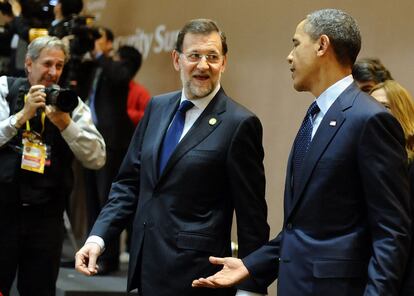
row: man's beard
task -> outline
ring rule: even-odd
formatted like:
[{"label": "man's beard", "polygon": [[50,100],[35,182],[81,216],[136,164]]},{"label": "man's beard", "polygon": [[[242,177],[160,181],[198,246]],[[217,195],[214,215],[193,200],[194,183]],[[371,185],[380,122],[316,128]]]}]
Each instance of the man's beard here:
[{"label": "man's beard", "polygon": [[202,98],[207,96],[213,91],[213,87],[212,83],[207,84],[209,85],[201,86],[196,86],[190,81],[189,80],[186,84],[186,88],[194,97],[195,98]]},{"label": "man's beard", "polygon": [[184,85],[184,87],[187,96],[193,96],[190,98],[194,99],[203,98],[207,96],[213,92],[217,85],[218,81],[220,81],[220,76],[215,85],[210,76],[210,81],[211,82],[206,85],[202,86],[197,86],[193,83],[191,79],[190,79],[186,81],[183,73],[181,73],[181,79]]}]

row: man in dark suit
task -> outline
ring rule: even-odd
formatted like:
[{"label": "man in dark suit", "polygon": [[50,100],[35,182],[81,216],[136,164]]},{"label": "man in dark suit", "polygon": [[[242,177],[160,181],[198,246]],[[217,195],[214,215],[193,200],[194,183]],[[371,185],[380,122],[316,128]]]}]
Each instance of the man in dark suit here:
[{"label": "man in dark suit", "polygon": [[[227,47],[225,36],[213,21],[204,19],[189,21],[178,34],[176,47],[172,55],[175,69],[179,71],[184,90],[154,97],[149,104],[133,138],[118,175],[112,186],[109,200],[97,220],[85,245],[76,255],[76,269],[90,276],[96,273],[96,260],[103,250],[106,243],[119,234],[129,220],[133,218],[133,230],[129,266],[128,291],[137,287],[141,296],[160,295],[168,296],[234,295],[235,290],[229,289],[212,291],[208,289],[193,289],[191,283],[193,278],[210,274],[219,269],[209,264],[208,254],[227,255],[231,254],[230,233],[234,209],[237,217],[239,255],[244,257],[268,241],[267,207],[265,200],[265,180],[263,164],[262,129],[259,119],[252,113],[228,97],[220,85],[221,74],[225,70]],[[242,290],[266,293],[266,287],[249,280],[238,288]]]},{"label": "man in dark suit", "polygon": [[[134,126],[127,113],[127,100],[130,81],[136,73],[135,63],[128,60],[113,59],[112,54],[114,36],[111,30],[101,26],[99,30],[101,37],[95,41],[95,46],[93,51],[89,53],[91,59],[85,58],[80,66],[78,86],[79,94],[87,98],[95,125],[104,138],[106,145],[107,160],[105,166],[99,170],[85,170],[85,185],[88,231],[90,231],[103,207],[107,201],[112,182],[116,176],[126,153],[134,131]],[[119,237],[107,243],[105,253],[99,258],[99,274],[106,274],[119,270],[120,241]]]},{"label": "man in dark suit", "polygon": [[[401,127],[392,115],[370,97],[359,90],[351,75],[352,66],[360,49],[360,35],[358,27],[353,18],[344,12],[336,9],[325,9],[311,13],[297,27],[293,40],[294,47],[288,57],[295,89],[312,93],[316,98],[297,135],[288,163],[285,191],[283,229],[276,238],[242,260],[234,258],[210,258],[214,264],[224,264],[223,270],[211,277],[193,281],[193,286],[207,286],[212,287],[229,286],[250,276],[257,284],[268,285],[278,276],[278,296],[314,295],[323,296],[398,295],[410,243],[410,223],[411,219],[404,139]],[[308,133],[308,141],[305,145],[304,137]]]}]

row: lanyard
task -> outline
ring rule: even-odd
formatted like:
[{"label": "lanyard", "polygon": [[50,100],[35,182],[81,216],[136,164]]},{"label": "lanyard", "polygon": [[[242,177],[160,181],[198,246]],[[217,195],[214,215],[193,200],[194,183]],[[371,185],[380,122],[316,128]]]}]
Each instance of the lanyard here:
[{"label": "lanyard", "polygon": [[[41,135],[44,131],[45,127],[45,120],[46,116],[45,111],[42,111],[41,116],[42,129],[40,133]],[[28,119],[26,122],[26,130],[29,131],[30,131],[31,127],[30,129],[30,123]],[[27,95],[25,95],[24,100],[26,104],[27,99]]]}]

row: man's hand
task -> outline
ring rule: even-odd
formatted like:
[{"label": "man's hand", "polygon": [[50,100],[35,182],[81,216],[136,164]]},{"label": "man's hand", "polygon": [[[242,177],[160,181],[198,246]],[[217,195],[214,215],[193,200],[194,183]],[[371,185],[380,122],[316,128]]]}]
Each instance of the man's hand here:
[{"label": "man's hand", "polygon": [[63,131],[70,124],[71,120],[69,113],[63,112],[61,111],[57,108],[54,106],[48,105],[45,107],[45,111],[46,115],[53,124],[61,131]]},{"label": "man's hand", "polygon": [[75,257],[76,261],[75,262],[75,267],[77,271],[86,275],[91,276],[97,274],[98,270],[98,266],[96,264],[97,259],[101,252],[101,249],[99,245],[95,243],[87,243],[76,253]]},{"label": "man's hand", "polygon": [[220,258],[216,257],[210,257],[209,260],[212,264],[219,265],[223,265],[223,269],[215,274],[207,278],[200,278],[192,282],[192,287],[222,288],[229,287],[238,284],[249,276],[249,272],[240,259],[231,257]]},{"label": "man's hand", "polygon": [[22,110],[18,112],[19,122],[20,122],[19,127],[27,121],[33,118],[36,114],[38,108],[45,108],[46,95],[44,91],[45,86],[41,85],[35,85],[30,88],[30,89],[26,97],[24,106]]}]

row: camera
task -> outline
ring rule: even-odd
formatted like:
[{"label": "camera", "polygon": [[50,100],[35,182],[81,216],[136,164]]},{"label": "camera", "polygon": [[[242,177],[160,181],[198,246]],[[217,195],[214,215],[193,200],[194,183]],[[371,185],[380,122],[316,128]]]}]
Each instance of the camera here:
[{"label": "camera", "polygon": [[95,45],[95,41],[101,37],[98,29],[91,26],[90,25],[94,18],[93,16],[85,16],[73,15],[49,29],[49,35],[61,38],[68,36],[74,36],[70,39],[69,44],[70,58],[67,64],[60,80],[62,86],[74,88],[77,83],[80,69],[80,65],[84,56],[84,54],[94,49]]},{"label": "camera", "polygon": [[46,96],[46,104],[56,106],[60,111],[71,113],[78,105],[78,97],[75,91],[68,89],[60,88],[60,85],[53,84],[53,85],[44,89]]},{"label": "camera", "polygon": [[70,50],[72,55],[82,55],[89,51],[93,50],[95,46],[95,41],[101,37],[101,35],[98,29],[88,25],[94,18],[90,16],[77,16],[71,20],[71,32],[75,37],[71,46]]},{"label": "camera", "polygon": [[73,16],[56,26],[49,29],[49,35],[55,36],[59,38],[62,38],[66,36],[73,35],[74,38],[70,40],[70,53],[73,58],[79,57],[80,59],[82,55],[89,51],[93,50],[95,45],[95,41],[101,37],[99,30],[89,25],[93,20],[95,18],[92,16],[85,16],[73,15]]}]

